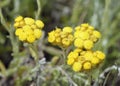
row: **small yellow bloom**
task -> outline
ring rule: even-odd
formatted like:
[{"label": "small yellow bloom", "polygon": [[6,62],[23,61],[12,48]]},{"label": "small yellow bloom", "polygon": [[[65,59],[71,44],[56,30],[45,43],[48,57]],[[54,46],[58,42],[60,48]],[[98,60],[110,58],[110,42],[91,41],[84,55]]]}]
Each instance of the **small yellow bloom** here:
[{"label": "small yellow bloom", "polygon": [[32,43],[35,41],[35,36],[33,35],[29,35],[27,38],[27,42]]},{"label": "small yellow bloom", "polygon": [[30,29],[32,28],[28,25],[24,25],[26,26],[23,26],[23,30],[26,32]]},{"label": "small yellow bloom", "polygon": [[24,32],[28,35],[33,35],[34,33],[35,32],[31,29],[26,28],[26,31],[24,28]]},{"label": "small yellow bloom", "polygon": [[97,38],[101,38],[101,36],[100,32],[96,31],[93,31],[93,35]]},{"label": "small yellow bloom", "polygon": [[49,36],[48,38],[48,42],[53,43],[55,40],[55,36]]},{"label": "small yellow bloom", "polygon": [[79,35],[80,38],[84,40],[89,39],[89,35],[88,32],[81,32]]},{"label": "small yellow bloom", "polygon": [[69,65],[72,65],[74,62],[75,61],[74,58],[69,58],[67,61],[68,66]]},{"label": "small yellow bloom", "polygon": [[23,18],[22,16],[21,16],[19,16],[15,18],[15,22],[19,22],[24,19]]},{"label": "small yellow bloom", "polygon": [[37,39],[39,39],[42,35],[42,31],[39,29],[34,29],[34,34]]},{"label": "small yellow bloom", "polygon": [[14,22],[14,26],[15,28],[20,27],[20,26],[19,22],[16,22],[15,24]]},{"label": "small yellow bloom", "polygon": [[25,19],[24,17],[25,24],[30,25],[34,24],[35,20],[31,18],[27,17]]},{"label": "small yellow bloom", "polygon": [[76,26],[75,29],[76,31],[80,31],[81,27],[80,26]]},{"label": "small yellow bloom", "polygon": [[90,38],[91,41],[96,42],[98,39],[93,35],[91,35]]},{"label": "small yellow bloom", "polygon": [[90,25],[87,23],[83,23],[85,24],[81,24],[81,26],[86,28]]},{"label": "small yellow bloom", "polygon": [[24,21],[20,21],[19,23],[21,27],[25,25],[25,22]]},{"label": "small yellow bloom", "polygon": [[83,69],[86,70],[90,70],[92,66],[90,62],[85,62],[83,65]]},{"label": "small yellow bloom", "polygon": [[19,34],[18,38],[19,36],[19,40],[24,41],[27,39],[27,35],[23,32],[20,34]]},{"label": "small yellow bloom", "polygon": [[94,27],[92,26],[87,27],[91,30],[94,30]]},{"label": "small yellow bloom", "polygon": [[81,30],[82,31],[86,31],[88,29],[85,27],[81,27],[80,31]]},{"label": "small yellow bloom", "polygon": [[100,51],[96,51],[97,55],[97,56],[100,60],[104,60],[105,58],[105,54],[104,53]]},{"label": "small yellow bloom", "polygon": [[84,43],[84,48],[87,49],[91,49],[93,46],[93,42],[90,40],[85,40]]},{"label": "small yellow bloom", "polygon": [[60,34],[61,38],[67,38],[68,34],[68,33],[62,31]]},{"label": "small yellow bloom", "polygon": [[68,46],[70,45],[70,41],[66,38],[65,38],[61,40],[63,41],[62,42],[63,46],[67,47]]},{"label": "small yellow bloom", "polygon": [[75,47],[82,48],[83,46],[83,40],[79,38],[77,38],[76,40],[75,38],[74,45]]},{"label": "small yellow bloom", "polygon": [[57,43],[60,43],[61,42],[61,38],[59,37],[57,37],[56,40]]},{"label": "small yellow bloom", "polygon": [[80,53],[82,50],[83,49],[77,48],[73,50],[75,51],[74,52]]},{"label": "small yellow bloom", "polygon": [[93,57],[93,53],[91,51],[87,51],[84,55],[84,58],[87,60],[91,61]]},{"label": "small yellow bloom", "polygon": [[75,31],[74,33],[74,37],[77,38],[79,38],[79,33],[80,35],[81,31]]},{"label": "small yellow bloom", "polygon": [[69,34],[68,37],[68,39],[72,42],[74,39],[73,35]]},{"label": "small yellow bloom", "polygon": [[72,58],[77,59],[78,57],[78,53],[76,52],[70,52],[67,58],[70,59],[68,58]]},{"label": "small yellow bloom", "polygon": [[42,29],[44,27],[44,23],[40,20],[36,20],[35,23],[36,24],[38,28]]},{"label": "small yellow bloom", "polygon": [[33,29],[37,29],[37,26],[34,24],[32,24],[31,27]]},{"label": "small yellow bloom", "polygon": [[54,36],[56,37],[60,37],[60,34],[58,33],[56,33],[56,30]]},{"label": "small yellow bloom", "polygon": [[81,63],[77,62],[75,62],[72,67],[72,69],[76,72],[77,72],[81,71],[82,67]]},{"label": "small yellow bloom", "polygon": [[58,33],[59,33],[61,32],[61,28],[56,27],[56,28],[55,32]]},{"label": "small yellow bloom", "polygon": [[63,32],[70,33],[71,33],[73,29],[70,27],[64,27],[63,30]]},{"label": "small yellow bloom", "polygon": [[17,36],[22,35],[23,31],[23,29],[21,28],[17,29],[16,28],[15,35]]},{"label": "small yellow bloom", "polygon": [[91,61],[91,63],[95,65],[99,63],[100,62],[98,58],[97,57],[93,57]]},{"label": "small yellow bloom", "polygon": [[85,55],[86,51],[81,51],[80,53],[81,55]]}]

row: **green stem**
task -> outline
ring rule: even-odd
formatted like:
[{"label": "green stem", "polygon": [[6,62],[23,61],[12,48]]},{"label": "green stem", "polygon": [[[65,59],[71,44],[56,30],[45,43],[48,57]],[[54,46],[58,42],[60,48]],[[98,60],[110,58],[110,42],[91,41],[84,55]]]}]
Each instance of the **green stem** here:
[{"label": "green stem", "polygon": [[39,59],[38,51],[36,45],[32,44],[29,44],[29,49],[33,58],[34,58],[37,63]]},{"label": "green stem", "polygon": [[19,46],[19,41],[15,38],[14,34],[14,30],[12,26],[8,25],[7,24],[7,23],[3,15],[2,10],[0,7],[0,16],[1,22],[4,27],[6,30],[7,32],[8,30],[10,40],[12,45],[13,57],[16,57],[19,52],[19,47],[18,44]]},{"label": "green stem", "polygon": [[103,86],[106,86],[107,81],[111,72],[111,70],[107,75],[104,81]]},{"label": "green stem", "polygon": [[66,59],[67,55],[66,50],[65,48],[62,48],[63,54],[62,52],[63,59],[63,63],[66,64]]},{"label": "green stem", "polygon": [[37,4],[38,8],[35,18],[38,19],[41,13],[41,4],[40,0],[37,0]]}]

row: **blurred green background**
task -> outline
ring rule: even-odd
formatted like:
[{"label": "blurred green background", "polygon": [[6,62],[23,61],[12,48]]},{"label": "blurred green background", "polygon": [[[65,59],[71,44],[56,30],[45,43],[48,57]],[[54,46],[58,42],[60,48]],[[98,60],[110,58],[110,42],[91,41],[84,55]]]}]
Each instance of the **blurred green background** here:
[{"label": "blurred green background", "polygon": [[[45,24],[45,29],[44,27],[45,34],[45,38],[47,38],[47,33],[56,27],[56,26],[59,27],[69,26],[74,27],[82,23],[88,23],[93,26],[98,30],[100,31],[102,35],[102,39],[97,43],[95,49],[100,50],[102,50],[106,55],[106,59],[103,65],[103,69],[107,68],[108,66],[117,65],[119,66],[120,64],[120,0],[0,0],[0,9],[7,23],[8,26],[13,25],[14,21],[14,18],[19,15],[21,15],[25,17],[31,17],[37,19],[41,19]],[[9,65],[13,58],[12,54],[11,56],[12,50],[12,48],[10,40],[8,36],[9,36],[9,34],[2,23],[0,23],[0,61],[4,64],[6,68],[9,68]],[[52,58],[50,53],[46,51],[44,52],[45,56],[50,57],[46,59],[50,60]],[[22,51],[24,49],[22,45],[21,46],[20,50]],[[44,45],[49,45],[49,44],[45,42],[46,44]]]}]

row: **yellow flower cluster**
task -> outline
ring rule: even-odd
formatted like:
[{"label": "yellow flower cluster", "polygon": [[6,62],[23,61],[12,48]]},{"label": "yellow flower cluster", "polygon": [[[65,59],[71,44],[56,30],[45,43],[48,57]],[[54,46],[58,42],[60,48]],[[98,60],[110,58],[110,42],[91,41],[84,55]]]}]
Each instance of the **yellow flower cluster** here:
[{"label": "yellow flower cluster", "polygon": [[94,67],[100,63],[105,59],[105,54],[103,52],[99,51],[97,51],[93,52],[92,50],[88,51],[84,51],[80,49],[75,49],[75,50],[69,53],[67,59],[67,64],[72,66],[72,69],[76,72],[89,70],[93,67]]},{"label": "yellow flower cluster", "polygon": [[74,38],[74,45],[75,47],[74,51],[70,52],[67,57],[67,64],[72,66],[72,69],[77,72],[82,71],[84,71],[89,70],[97,65],[102,62],[105,58],[105,54],[103,52],[99,51],[95,51],[95,52],[91,50],[94,46],[94,43],[97,42],[97,41],[101,36],[100,32],[99,32],[93,29],[95,28],[93,27],[88,24],[82,24],[79,26],[75,27]]},{"label": "yellow flower cluster", "polygon": [[14,26],[16,30],[15,31],[15,35],[18,36],[19,40],[22,41],[30,43],[32,43],[36,40],[40,38],[42,34],[42,28],[44,27],[44,23],[40,20],[35,20],[31,18],[27,17],[23,18],[22,16],[17,16],[19,17],[15,18],[15,21]]},{"label": "yellow flower cluster", "polygon": [[67,47],[69,47],[72,43],[74,39],[73,34],[72,36],[73,29],[70,27],[64,27],[63,29],[59,28],[57,28],[54,30],[50,32],[49,31],[48,38],[48,42],[49,42],[55,45],[66,48]]},{"label": "yellow flower cluster", "polygon": [[92,47],[94,46],[94,44],[101,36],[100,32],[99,32],[93,29],[95,28],[93,27],[88,24],[82,24],[79,26],[75,27],[74,38],[75,36],[74,46],[78,48],[89,50],[93,48]]}]

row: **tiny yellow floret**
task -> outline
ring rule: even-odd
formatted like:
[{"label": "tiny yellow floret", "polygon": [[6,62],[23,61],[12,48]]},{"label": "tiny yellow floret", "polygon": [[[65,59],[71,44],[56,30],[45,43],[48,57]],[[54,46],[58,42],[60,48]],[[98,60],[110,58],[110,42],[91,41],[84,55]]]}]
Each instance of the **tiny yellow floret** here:
[{"label": "tiny yellow floret", "polygon": [[97,38],[101,38],[101,36],[100,32],[96,31],[93,31],[93,35]]},{"label": "tiny yellow floret", "polygon": [[34,32],[35,37],[38,39],[42,36],[42,31],[39,29],[35,29]]},{"label": "tiny yellow floret", "polygon": [[64,27],[63,30],[63,32],[71,33],[73,29],[70,27]]},{"label": "tiny yellow floret", "polygon": [[72,65],[74,62],[75,61],[74,58],[69,58],[67,61],[68,66],[69,65]]},{"label": "tiny yellow floret", "polygon": [[105,54],[104,53],[100,51],[96,51],[97,55],[97,56],[100,60],[104,60],[105,58]]},{"label": "tiny yellow floret", "polygon": [[15,22],[19,22],[19,21],[23,20],[23,17],[21,16],[19,16],[15,18]]},{"label": "tiny yellow floret", "polygon": [[97,57],[93,57],[91,61],[91,63],[95,64],[95,65],[99,63],[100,62],[98,58]]},{"label": "tiny yellow floret", "polygon": [[24,17],[25,24],[30,25],[34,24],[35,20],[31,18],[27,17],[25,19]]},{"label": "tiny yellow floret", "polygon": [[74,45],[75,47],[82,48],[83,46],[83,40],[79,38],[77,38],[76,40],[75,38]]},{"label": "tiny yellow floret", "polygon": [[89,35],[88,32],[81,32],[79,35],[80,38],[84,40],[89,39]]},{"label": "tiny yellow floret", "polygon": [[72,69],[76,72],[77,72],[81,71],[82,67],[81,63],[77,62],[75,62],[72,67]]},{"label": "tiny yellow floret", "polygon": [[19,40],[24,41],[26,40],[27,36],[23,31],[18,37],[19,37]]},{"label": "tiny yellow floret", "polygon": [[20,28],[15,31],[15,35],[18,36],[22,34],[23,33],[23,29]]},{"label": "tiny yellow floret", "polygon": [[84,43],[84,48],[87,49],[91,49],[93,46],[93,42],[90,40],[85,40]]},{"label": "tiny yellow floret", "polygon": [[38,28],[42,29],[44,27],[44,23],[40,20],[36,20],[36,22],[35,23]]},{"label": "tiny yellow floret", "polygon": [[33,43],[35,40],[35,36],[33,35],[29,35],[27,38],[27,40],[29,43]]},{"label": "tiny yellow floret", "polygon": [[83,65],[83,69],[88,70],[92,69],[90,68],[92,67],[90,62],[85,62]]}]

